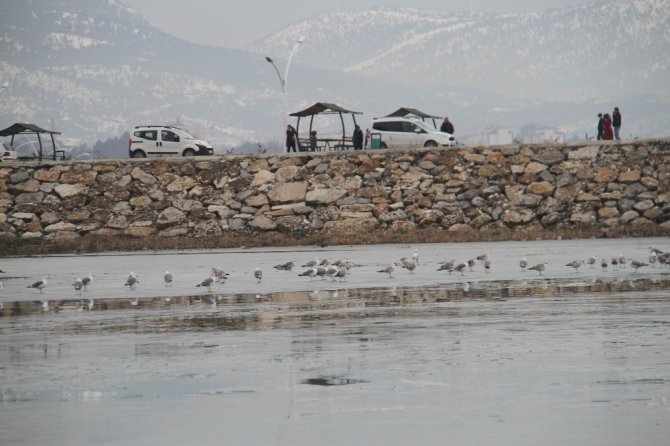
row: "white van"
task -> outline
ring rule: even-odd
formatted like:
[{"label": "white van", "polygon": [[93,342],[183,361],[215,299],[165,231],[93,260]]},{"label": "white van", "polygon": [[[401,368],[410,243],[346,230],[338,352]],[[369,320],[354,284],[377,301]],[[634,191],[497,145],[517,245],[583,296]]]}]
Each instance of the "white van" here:
[{"label": "white van", "polygon": [[185,131],[179,128],[171,126],[137,126],[130,132],[129,145],[129,157],[134,158],[144,158],[148,156],[180,156],[213,155],[214,151],[212,145],[206,141],[198,140]]},{"label": "white van", "polygon": [[450,146],[455,145],[455,138],[450,133],[440,132],[428,123],[417,119],[400,117],[374,118],[372,126],[372,135],[376,133],[381,135],[381,139],[380,148],[406,148],[427,147]]}]

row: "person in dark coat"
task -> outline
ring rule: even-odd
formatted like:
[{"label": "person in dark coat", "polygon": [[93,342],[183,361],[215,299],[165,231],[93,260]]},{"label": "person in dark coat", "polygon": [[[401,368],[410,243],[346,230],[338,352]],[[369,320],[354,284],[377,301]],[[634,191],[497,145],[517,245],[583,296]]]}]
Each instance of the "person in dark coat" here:
[{"label": "person in dark coat", "polygon": [[363,148],[364,135],[362,130],[358,124],[357,124],[353,133],[352,141],[353,143],[354,150],[362,150]]},{"label": "person in dark coat", "polygon": [[614,135],[612,125],[612,120],[609,114],[605,114],[604,117],[604,121],[603,140],[612,140],[614,139]]},{"label": "person in dark coat", "polygon": [[603,139],[604,125],[604,118],[602,113],[598,113],[597,117],[599,118],[597,128],[597,140],[601,140]]},{"label": "person in dark coat", "polygon": [[620,140],[620,138],[619,134],[622,122],[622,117],[618,107],[615,107],[613,112],[612,119],[612,124],[614,132],[614,137],[616,140]]},{"label": "person in dark coat", "polygon": [[449,134],[453,135],[455,131],[455,129],[453,125],[450,121],[448,117],[445,117],[440,129],[441,132],[449,133]]},{"label": "person in dark coat", "polygon": [[297,152],[296,145],[297,134],[295,129],[290,125],[287,126],[286,135],[286,146],[287,152],[291,152],[291,149],[293,149],[293,152]]}]

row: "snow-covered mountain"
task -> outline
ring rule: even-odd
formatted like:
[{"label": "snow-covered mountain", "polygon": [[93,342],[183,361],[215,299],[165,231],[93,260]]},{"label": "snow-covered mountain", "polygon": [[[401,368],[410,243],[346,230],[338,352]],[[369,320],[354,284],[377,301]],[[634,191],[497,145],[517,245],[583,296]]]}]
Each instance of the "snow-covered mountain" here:
[{"label": "snow-covered mountain", "polygon": [[[431,113],[451,115],[459,134],[477,132],[489,125],[504,125],[516,130],[530,122],[560,127],[565,133],[580,135],[593,130],[595,113],[620,105],[625,117],[624,135],[665,136],[670,119],[669,64],[668,0],[609,0],[582,7],[534,14],[483,15],[452,15],[406,9],[323,15],[294,25],[242,51],[188,43],[159,30],[116,0],[4,0],[0,9],[0,82],[9,81],[9,88],[0,90],[0,128],[16,122],[33,122],[48,128],[52,120],[67,144],[116,137],[135,125],[171,123],[178,119],[199,136],[209,139],[219,151],[247,142],[279,141],[286,112],[294,111],[318,101],[329,101],[366,113],[360,119],[366,127],[373,116],[381,116],[401,106],[417,107]],[[283,98],[275,71],[264,59],[271,54],[282,67],[298,36],[308,36],[293,63],[287,96]]]},{"label": "snow-covered mountain", "polygon": [[500,94],[543,100],[577,100],[602,96],[610,92],[626,92],[630,94],[670,93],[670,0],[610,0],[574,7],[538,13],[490,14],[448,14],[409,9],[383,9],[351,13],[333,13],[295,24],[251,46],[260,53],[287,53],[299,36],[309,36],[300,60],[312,66],[392,80],[404,80],[411,84],[438,87],[446,85],[485,88]]}]

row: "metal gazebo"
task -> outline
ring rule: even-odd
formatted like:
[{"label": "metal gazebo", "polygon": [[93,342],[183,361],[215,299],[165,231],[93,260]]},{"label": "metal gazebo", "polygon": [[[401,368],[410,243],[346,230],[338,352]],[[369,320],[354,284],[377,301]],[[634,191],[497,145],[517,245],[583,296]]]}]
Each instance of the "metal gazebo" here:
[{"label": "metal gazebo", "polygon": [[347,147],[352,145],[351,138],[346,136],[346,130],[343,115],[346,114],[351,114],[355,128],[356,122],[355,115],[362,114],[362,112],[352,111],[333,103],[318,102],[313,105],[301,111],[291,113],[290,116],[297,117],[296,132],[299,136],[300,120],[304,117],[310,117],[309,134],[311,135],[312,131],[314,116],[321,114],[334,114],[339,115],[342,126],[342,138],[336,140],[336,147]]},{"label": "metal gazebo", "polygon": [[55,161],[57,152],[54,137],[54,135],[60,135],[60,132],[50,131],[33,124],[21,123],[16,123],[5,129],[0,131],[0,136],[11,136],[11,140],[10,144],[13,146],[15,135],[26,135],[33,134],[37,135],[39,146],[38,160],[42,162],[43,156],[43,148],[40,134],[46,134],[50,135],[53,147],[53,158]]}]

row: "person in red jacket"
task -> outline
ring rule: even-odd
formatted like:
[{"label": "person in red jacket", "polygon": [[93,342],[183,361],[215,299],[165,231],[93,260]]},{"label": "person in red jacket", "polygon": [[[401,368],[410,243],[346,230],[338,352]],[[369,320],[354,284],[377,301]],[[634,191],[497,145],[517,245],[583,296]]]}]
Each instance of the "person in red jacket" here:
[{"label": "person in red jacket", "polygon": [[609,114],[605,114],[604,119],[603,140],[612,140],[614,139],[614,135],[612,125],[612,120]]}]

